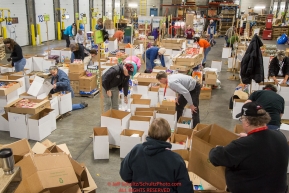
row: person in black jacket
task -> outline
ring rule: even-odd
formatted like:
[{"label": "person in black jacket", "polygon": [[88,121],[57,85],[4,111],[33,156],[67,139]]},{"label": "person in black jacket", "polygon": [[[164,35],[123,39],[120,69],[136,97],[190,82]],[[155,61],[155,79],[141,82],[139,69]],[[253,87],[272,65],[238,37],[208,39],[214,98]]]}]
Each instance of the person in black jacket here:
[{"label": "person in black jacket", "polygon": [[289,76],[289,58],[285,56],[285,51],[281,50],[280,49],[277,53],[277,56],[272,59],[269,66],[269,76],[272,77],[275,83],[278,84],[277,76],[280,77],[284,77],[282,84],[287,84],[287,83]]},{"label": "person in black jacket", "polygon": [[121,178],[126,182],[131,184],[132,189],[128,192],[142,192],[146,193],[157,192],[184,193],[194,193],[193,185],[189,178],[188,172],[184,161],[180,155],[170,150],[172,146],[170,143],[166,142],[171,136],[171,131],[169,123],[164,118],[157,118],[152,123],[148,132],[147,142],[135,146],[127,155],[121,163],[120,174]]},{"label": "person in black jacket", "polygon": [[15,72],[18,72],[23,71],[26,64],[26,60],[23,56],[22,50],[20,46],[12,39],[8,38],[7,37],[4,41],[5,46],[12,52],[9,58],[7,58],[7,61],[10,62],[12,61],[12,66],[16,67],[15,68]]},{"label": "person in black jacket", "polygon": [[102,76],[102,85],[104,101],[104,112],[105,112],[111,109],[119,110],[119,92],[123,87],[124,98],[124,102],[127,103],[127,98],[129,86],[129,82],[130,76],[134,76],[136,70],[134,70],[134,66],[129,63],[125,63],[127,64],[118,64],[108,69]]},{"label": "person in black jacket", "polygon": [[260,48],[263,44],[259,37],[255,34],[251,41],[247,50],[242,60],[241,65],[241,71],[240,73],[243,85],[244,84],[251,84],[252,78],[257,83],[263,82],[264,80],[264,74],[263,59],[262,54]]},{"label": "person in black jacket", "polygon": [[84,46],[79,44],[70,44],[70,46],[69,46],[71,50],[71,63],[75,62],[74,61],[74,59],[84,60],[85,55],[84,50]]},{"label": "person in black jacket", "polygon": [[286,138],[283,133],[277,130],[269,130],[266,125],[270,120],[270,116],[260,105],[255,102],[250,102],[243,105],[241,113],[237,115],[242,123],[243,129],[246,133],[240,133],[241,138],[233,141],[226,146],[218,146],[212,149],[209,154],[209,161],[215,166],[222,166],[226,167],[225,176],[227,185],[229,192],[236,193],[285,193],[287,188],[287,172],[289,149]]}]

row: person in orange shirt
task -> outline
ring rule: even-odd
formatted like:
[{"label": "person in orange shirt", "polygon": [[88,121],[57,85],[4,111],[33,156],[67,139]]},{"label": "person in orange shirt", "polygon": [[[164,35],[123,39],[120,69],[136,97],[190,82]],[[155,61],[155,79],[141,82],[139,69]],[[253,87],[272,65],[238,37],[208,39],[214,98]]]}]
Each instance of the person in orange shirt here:
[{"label": "person in orange shirt", "polygon": [[204,48],[204,58],[202,62],[202,66],[205,67],[206,58],[211,49],[210,43],[206,40],[205,39],[201,39],[198,37],[194,37],[194,39],[193,39],[195,43],[198,43],[200,47]]},{"label": "person in orange shirt", "polygon": [[118,39],[119,42],[122,41],[122,40],[124,36],[124,32],[121,30],[117,30],[113,36],[114,38]]}]

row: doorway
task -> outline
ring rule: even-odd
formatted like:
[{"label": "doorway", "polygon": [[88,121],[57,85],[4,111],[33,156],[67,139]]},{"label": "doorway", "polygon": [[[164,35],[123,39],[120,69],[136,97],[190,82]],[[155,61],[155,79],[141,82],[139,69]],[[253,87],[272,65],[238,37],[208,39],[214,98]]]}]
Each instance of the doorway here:
[{"label": "doorway", "polygon": [[151,15],[158,16],[158,8],[150,8],[150,17]]}]

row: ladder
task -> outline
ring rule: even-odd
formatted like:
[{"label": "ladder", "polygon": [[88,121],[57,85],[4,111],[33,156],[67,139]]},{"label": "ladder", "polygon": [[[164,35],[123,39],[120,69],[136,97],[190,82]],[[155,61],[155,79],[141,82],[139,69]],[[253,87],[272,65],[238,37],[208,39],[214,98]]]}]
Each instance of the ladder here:
[{"label": "ladder", "polygon": [[142,16],[146,16],[147,14],[147,0],[140,0],[139,7],[140,5],[140,15]]}]

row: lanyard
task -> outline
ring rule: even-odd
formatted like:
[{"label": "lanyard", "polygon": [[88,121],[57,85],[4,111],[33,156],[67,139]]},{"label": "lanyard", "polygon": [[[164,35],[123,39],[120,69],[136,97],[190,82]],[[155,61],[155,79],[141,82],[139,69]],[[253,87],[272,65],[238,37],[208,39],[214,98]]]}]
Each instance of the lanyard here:
[{"label": "lanyard", "polygon": [[164,97],[166,94],[166,92],[168,84],[167,82],[164,90]]},{"label": "lanyard", "polygon": [[247,135],[252,135],[250,134],[256,133],[262,131],[267,130],[267,126],[263,126],[265,127],[261,127],[253,130],[247,133]]}]

